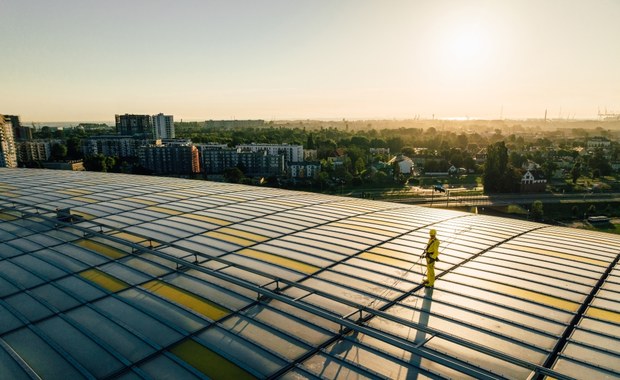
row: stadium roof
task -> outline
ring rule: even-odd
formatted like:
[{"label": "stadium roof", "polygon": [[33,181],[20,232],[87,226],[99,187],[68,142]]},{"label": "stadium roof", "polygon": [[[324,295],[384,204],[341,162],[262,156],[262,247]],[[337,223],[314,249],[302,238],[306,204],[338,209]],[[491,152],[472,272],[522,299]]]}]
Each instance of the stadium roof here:
[{"label": "stadium roof", "polygon": [[[620,274],[618,270],[620,236],[459,212],[390,203],[203,181],[116,174],[15,169],[0,169],[0,374],[10,379],[267,378],[297,379],[430,378],[567,378],[596,379],[620,377]],[[420,256],[432,227],[442,242],[435,289],[427,289],[421,284],[424,269]]]}]

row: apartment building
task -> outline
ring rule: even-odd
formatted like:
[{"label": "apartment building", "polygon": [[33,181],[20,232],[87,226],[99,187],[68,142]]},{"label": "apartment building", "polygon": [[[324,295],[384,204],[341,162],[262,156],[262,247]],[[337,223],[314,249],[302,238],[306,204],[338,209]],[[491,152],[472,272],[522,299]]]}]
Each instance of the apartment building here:
[{"label": "apartment building", "polygon": [[17,167],[17,157],[14,136],[13,125],[10,116],[5,116],[0,113],[0,167],[9,167],[13,168]]},{"label": "apartment building", "polygon": [[276,155],[283,154],[285,158],[285,161],[287,164],[293,162],[300,162],[304,161],[304,150],[302,145],[276,144],[262,144],[253,143],[249,144],[241,144],[236,147],[242,151],[247,151],[251,152],[266,151],[270,155]]},{"label": "apartment building", "polygon": [[117,134],[127,136],[133,136],[148,139],[154,139],[153,117],[149,115],[123,114],[125,115],[115,115],[115,118]]},{"label": "apartment building", "polygon": [[164,115],[163,113],[159,113],[159,114],[152,116],[153,125],[154,131],[154,139],[175,139],[175,130],[173,116],[171,115]]},{"label": "apartment building", "polygon": [[94,156],[100,154],[117,157],[126,157],[137,156],[137,151],[139,146],[148,144],[153,142],[149,140],[139,139],[128,136],[106,135],[102,136],[96,136],[85,139],[82,140],[82,149],[84,156]]},{"label": "apartment building", "polygon": [[200,173],[200,162],[198,149],[190,143],[185,142],[177,143],[169,142],[165,144],[158,143],[141,146],[138,150],[138,156],[141,165],[157,174],[191,175]]},{"label": "apartment building", "polygon": [[51,156],[51,150],[52,142],[48,141],[40,140],[33,140],[31,141],[16,141],[15,145],[16,147],[16,153],[18,162],[45,161],[49,160]]}]

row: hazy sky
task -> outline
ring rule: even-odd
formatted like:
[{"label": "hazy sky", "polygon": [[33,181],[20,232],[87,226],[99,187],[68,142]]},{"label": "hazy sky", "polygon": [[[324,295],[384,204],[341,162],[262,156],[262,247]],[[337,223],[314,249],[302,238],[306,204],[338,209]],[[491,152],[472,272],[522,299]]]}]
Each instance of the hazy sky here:
[{"label": "hazy sky", "polygon": [[116,113],[173,114],[176,120],[235,119],[375,118],[452,117],[510,118],[543,117],[546,108],[550,117],[595,118],[599,109],[620,112],[620,0],[453,0],[133,0],[0,0],[0,113],[19,114],[24,121],[110,121]]}]

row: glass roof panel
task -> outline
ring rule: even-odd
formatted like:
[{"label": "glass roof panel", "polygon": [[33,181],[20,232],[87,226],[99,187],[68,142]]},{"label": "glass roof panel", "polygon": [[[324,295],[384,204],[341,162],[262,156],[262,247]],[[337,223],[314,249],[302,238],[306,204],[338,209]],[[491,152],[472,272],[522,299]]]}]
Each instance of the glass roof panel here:
[{"label": "glass roof panel", "polygon": [[539,303],[525,299],[516,298],[510,294],[505,294],[497,291],[493,286],[487,287],[479,287],[472,283],[462,282],[453,282],[444,277],[435,284],[438,290],[454,292],[458,294],[484,301],[494,305],[502,305],[514,309],[527,312],[540,318],[547,319],[561,323],[568,324],[574,315],[572,312],[556,308],[549,305]]},{"label": "glass roof panel", "polygon": [[246,371],[257,374],[262,377],[268,376],[276,371],[286,364],[285,360],[245,340],[239,339],[233,339],[236,335],[219,327],[212,327],[197,335],[197,337],[204,345],[212,350],[216,350],[220,355],[224,356],[239,367],[243,367]]},{"label": "glass roof panel", "polygon": [[[358,251],[363,250],[368,248],[372,243],[361,244],[349,239],[345,239],[349,237],[341,235],[337,237],[330,237],[317,233],[313,230],[307,230],[309,231],[300,232],[295,234],[295,238],[301,239],[307,243],[310,243],[319,246],[322,244],[329,247],[344,250],[348,248],[354,251]],[[317,243],[315,244],[315,240]]]},{"label": "glass roof panel", "polygon": [[3,321],[0,324],[0,334],[3,334],[7,332],[23,326],[24,322],[21,320],[0,303],[0,321]]},{"label": "glass roof panel", "polygon": [[[576,360],[575,359],[560,357],[554,366],[553,369],[571,378],[584,379],[608,379],[617,378],[617,372],[614,373],[599,367],[595,367]],[[617,363],[617,357],[612,359]]]},{"label": "glass roof panel", "polygon": [[310,350],[311,346],[305,344],[291,336],[262,324],[255,322],[253,319],[240,316],[234,316],[223,321],[220,325],[236,336],[240,336],[269,351],[274,352],[283,357],[289,360],[295,360]]},{"label": "glass roof panel", "polygon": [[208,325],[209,321],[182,307],[177,307],[174,302],[170,302],[154,294],[136,288],[132,288],[122,292],[118,293],[118,296],[126,300],[131,304],[155,316],[160,320],[171,326],[175,326],[188,332],[193,332]]},{"label": "glass roof panel", "polygon": [[117,292],[121,290],[125,289],[130,286],[125,282],[100,270],[95,268],[92,268],[79,273],[81,277],[93,283],[110,292]]},{"label": "glass roof panel", "polygon": [[114,259],[118,259],[124,257],[125,253],[106,244],[100,243],[90,239],[82,239],[73,243],[80,246],[91,250],[109,258]]},{"label": "glass roof panel", "polygon": [[40,278],[33,273],[22,268],[5,259],[0,261],[0,278],[4,278],[8,281],[18,285],[22,287],[27,288],[35,286],[45,281]]},{"label": "glass roof panel", "polygon": [[198,213],[194,213],[192,214],[183,214],[182,216],[183,218],[187,218],[208,223],[209,226],[225,226],[231,224],[231,222],[227,220],[219,218],[209,216],[208,214]]},{"label": "glass roof panel", "polygon": [[0,374],[1,374],[8,379],[19,380],[30,380],[31,378],[29,374],[23,369],[21,365],[17,363],[11,355],[7,352],[5,347],[6,343],[0,339]]},{"label": "glass roof panel", "polygon": [[41,378],[58,380],[71,379],[83,379],[86,377],[67,361],[66,357],[55,350],[40,337],[28,328],[24,328],[15,332],[3,336],[3,338],[11,347]]},{"label": "glass roof panel", "polygon": [[285,248],[278,246],[271,245],[269,242],[264,244],[259,244],[253,247],[251,250],[257,250],[284,257],[287,257],[298,262],[318,267],[325,267],[331,265],[335,261],[325,259],[321,257],[314,256],[307,251],[303,251],[305,252],[295,250],[293,246]]},{"label": "glass roof panel", "polygon": [[12,221],[17,219],[20,217],[15,212],[7,210],[0,210],[0,220],[8,221]]},{"label": "glass roof panel", "polygon": [[166,219],[144,224],[141,226],[153,229],[164,229],[166,233],[170,233],[174,234],[178,238],[184,238],[188,236],[205,232],[205,229],[183,222],[176,221],[171,218]]},{"label": "glass roof panel", "polygon": [[119,369],[123,368],[123,364],[111,354],[105,350],[103,348],[66,321],[59,317],[54,317],[38,323],[37,326],[46,335],[52,339],[91,373],[98,378],[102,378],[113,373]]},{"label": "glass roof panel", "polygon": [[267,274],[271,277],[275,277],[292,281],[296,281],[305,276],[305,275],[296,270],[292,270],[275,264],[267,263],[267,262],[240,255],[233,254],[225,255],[226,260],[231,263],[246,268],[250,268],[254,271],[261,273]]},{"label": "glass roof panel", "polygon": [[[466,379],[470,377],[461,372],[444,367],[417,355],[412,355],[407,351],[396,351],[392,346],[384,347],[396,352],[387,353],[376,346],[383,348],[381,342],[365,335],[356,333],[338,341],[325,349],[324,354],[332,357],[334,360],[358,367],[365,372],[389,379],[430,379],[439,374],[444,377],[451,378]],[[396,357],[389,354],[401,354]]]},{"label": "glass roof panel", "polygon": [[66,244],[61,246],[57,246],[49,250],[42,250],[35,253],[38,257],[45,257],[46,261],[54,263],[62,263],[61,267],[65,267],[68,269],[73,269],[76,271],[85,265],[92,266],[101,264],[108,261],[108,258],[92,251],[72,244]]},{"label": "glass roof panel", "polygon": [[[548,305],[571,312],[576,312],[580,304],[576,302],[537,291],[530,290],[517,286],[505,284],[495,281],[490,281],[479,278],[467,277],[453,272],[447,274],[444,278],[452,281],[463,282],[471,286],[483,288],[492,289],[496,292],[533,302],[541,304]],[[567,292],[564,294],[573,298],[574,295]]]},{"label": "glass roof panel", "polygon": [[4,243],[0,243],[0,257],[7,258],[15,256],[23,253],[23,251],[15,247],[10,246]]},{"label": "glass roof panel", "polygon": [[68,273],[44,261],[30,255],[23,255],[11,259],[12,262],[22,267],[23,268],[27,268],[27,270],[44,279],[49,280],[57,278],[63,276]]},{"label": "glass roof panel", "polygon": [[146,246],[155,246],[159,244],[157,241],[162,242],[171,242],[176,240],[179,238],[175,234],[176,230],[169,229],[164,229],[160,226],[155,226],[150,223],[145,223],[138,226],[130,226],[123,229],[126,232],[134,234],[143,236],[149,239],[148,244],[143,244]]},{"label": "glass roof panel", "polygon": [[178,331],[167,325],[163,322],[131,305],[113,297],[106,297],[97,301],[92,304],[95,310],[107,316],[112,316],[121,324],[126,328],[134,332],[134,334],[139,335],[160,346],[164,347],[178,341],[182,336]]},{"label": "glass roof panel", "polygon": [[33,251],[44,248],[45,247],[25,238],[19,238],[17,239],[16,239],[5,242],[8,245],[18,248],[24,252]]},{"label": "glass roof panel", "polygon": [[297,271],[307,274],[311,274],[317,272],[320,268],[313,265],[307,264],[302,261],[264,252],[254,249],[243,249],[235,253],[235,254],[249,257]]},{"label": "glass roof panel", "polygon": [[240,246],[227,242],[209,237],[204,234],[201,235],[193,236],[175,243],[176,246],[182,247],[186,247],[209,256],[217,256],[224,252],[228,252],[236,250],[240,248]]},{"label": "glass roof panel", "polygon": [[[308,359],[304,361],[301,365],[304,370],[309,372],[315,376],[325,379],[343,379],[354,378],[360,380],[374,380],[378,378],[377,374],[369,372],[363,372],[353,364],[338,359],[332,356],[321,353],[317,353]],[[425,379],[424,377],[420,377],[420,379]]]},{"label": "glass roof panel", "polygon": [[204,379],[204,375],[197,371],[194,374],[193,369],[187,368],[178,362],[183,362],[178,359],[174,360],[165,355],[160,355],[139,366],[140,370],[144,372],[147,376],[151,376],[151,378],[174,379]]},{"label": "glass roof panel", "polygon": [[[278,303],[273,303],[268,306],[261,304],[255,305],[242,313],[264,324],[280,330],[287,333],[295,332],[294,336],[299,340],[309,345],[316,347],[325,342],[333,336],[330,332],[314,324],[312,319],[304,319],[301,314],[296,316],[288,313],[284,310],[278,310],[272,306],[278,307]],[[296,310],[300,313],[303,312]]]},{"label": "glass roof panel", "polygon": [[170,301],[188,308],[214,321],[218,320],[230,314],[231,310],[228,309],[209,300],[185,290],[176,286],[171,285],[159,280],[154,280],[142,285],[143,288],[153,293]]},{"label": "glass roof panel", "polygon": [[156,348],[146,343],[135,335],[105,316],[88,307],[81,307],[70,311],[65,315],[75,324],[79,324],[80,328],[85,329],[97,339],[108,345],[114,350],[131,362],[135,362],[142,359],[156,351]]},{"label": "glass roof panel", "polygon": [[151,279],[151,276],[146,275],[143,273],[132,268],[126,266],[117,262],[112,262],[101,266],[97,269],[108,274],[126,283],[131,285],[135,285]]},{"label": "glass roof panel", "polygon": [[245,379],[256,379],[257,377],[237,365],[225,357],[213,351],[193,340],[189,339],[171,348],[170,352],[174,354],[192,366],[205,375],[211,378],[234,379],[244,380]]},{"label": "glass roof panel", "polygon": [[75,276],[69,276],[55,281],[56,285],[66,292],[75,296],[76,298],[87,301],[90,301],[103,296],[107,294],[104,291],[79,277]]},{"label": "glass roof panel", "polygon": [[159,264],[155,261],[150,260],[152,256],[141,255],[141,257],[130,256],[125,258],[120,261],[126,266],[140,271],[144,273],[148,274],[154,277],[158,277],[170,272],[170,268],[163,266]]},{"label": "glass roof panel", "polygon": [[590,317],[609,322],[620,324],[620,312],[612,311],[605,309],[592,306],[587,309],[585,316]]},{"label": "glass roof panel", "polygon": [[72,308],[80,304],[80,301],[71,296],[57,287],[51,284],[46,284],[31,290],[31,293],[40,299],[43,300],[54,308],[63,311]]},{"label": "glass roof panel", "polygon": [[355,253],[355,251],[347,249],[338,249],[340,248],[327,245],[322,245],[313,241],[306,241],[300,238],[295,238],[293,235],[276,240],[269,241],[269,246],[276,246],[286,250],[293,250],[304,253],[323,258],[330,261],[340,261]]}]

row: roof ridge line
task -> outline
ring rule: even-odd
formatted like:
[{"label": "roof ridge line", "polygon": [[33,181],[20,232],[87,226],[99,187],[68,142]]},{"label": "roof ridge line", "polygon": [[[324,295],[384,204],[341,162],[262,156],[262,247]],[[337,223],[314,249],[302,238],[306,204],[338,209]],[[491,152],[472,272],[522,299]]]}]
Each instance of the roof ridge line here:
[{"label": "roof ridge line", "polygon": [[[598,281],[573,317],[560,338],[543,364],[544,367],[549,368],[556,362],[560,354],[567,344],[569,338],[577,327],[577,325],[583,318],[587,309],[591,304],[595,296],[599,291],[615,266],[617,265],[620,260],[620,253],[618,253],[616,257],[609,265]],[[545,376],[539,373],[535,380],[542,380]]]}]

